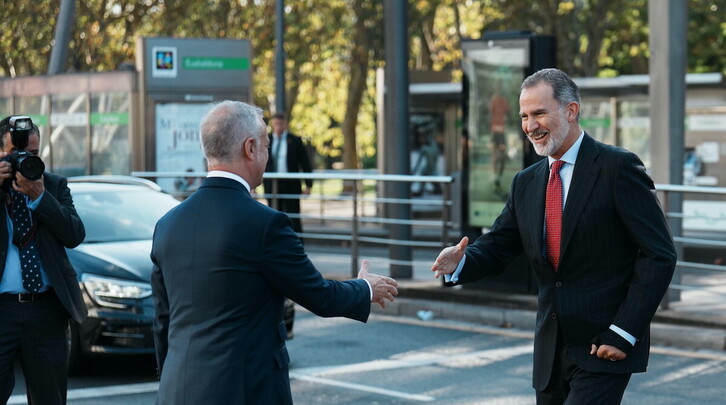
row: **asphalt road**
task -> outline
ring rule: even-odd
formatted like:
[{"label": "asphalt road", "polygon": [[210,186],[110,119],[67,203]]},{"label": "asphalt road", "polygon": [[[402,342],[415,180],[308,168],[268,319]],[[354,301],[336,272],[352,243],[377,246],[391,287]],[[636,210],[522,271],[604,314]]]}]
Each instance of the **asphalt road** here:
[{"label": "asphalt road", "polygon": [[[414,404],[426,402],[437,404],[534,404],[534,392],[530,386],[532,362],[532,332],[434,320],[425,322],[418,319],[373,315],[367,324],[341,319],[321,319],[303,310],[298,310],[295,327],[296,336],[288,345],[291,358],[291,383],[294,402],[298,404]],[[655,347],[648,373],[635,375],[626,393],[624,404],[697,404],[702,405],[723,404],[726,393],[723,382],[726,371],[726,356],[722,353],[698,352]],[[68,403],[72,405],[153,404],[156,387],[153,358],[117,359],[97,362],[86,377],[71,377]],[[22,378],[18,374],[19,382],[9,404],[25,404]]]}]

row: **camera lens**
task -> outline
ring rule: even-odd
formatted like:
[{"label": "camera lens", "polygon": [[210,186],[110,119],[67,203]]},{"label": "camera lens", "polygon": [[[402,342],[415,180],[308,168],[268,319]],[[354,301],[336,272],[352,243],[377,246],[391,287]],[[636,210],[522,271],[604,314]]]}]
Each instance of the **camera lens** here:
[{"label": "camera lens", "polygon": [[30,180],[37,180],[41,178],[45,170],[45,165],[39,157],[31,155],[25,156],[20,156],[17,161],[18,171],[25,177]]}]

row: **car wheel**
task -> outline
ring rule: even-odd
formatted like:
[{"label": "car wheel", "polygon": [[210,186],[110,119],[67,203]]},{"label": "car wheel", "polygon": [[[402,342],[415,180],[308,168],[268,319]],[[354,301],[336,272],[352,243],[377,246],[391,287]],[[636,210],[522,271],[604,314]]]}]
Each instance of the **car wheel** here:
[{"label": "car wheel", "polygon": [[74,322],[70,320],[66,335],[68,347],[68,372],[72,375],[77,375],[85,371],[86,364],[86,360],[81,350],[80,340],[78,330],[78,325]]}]

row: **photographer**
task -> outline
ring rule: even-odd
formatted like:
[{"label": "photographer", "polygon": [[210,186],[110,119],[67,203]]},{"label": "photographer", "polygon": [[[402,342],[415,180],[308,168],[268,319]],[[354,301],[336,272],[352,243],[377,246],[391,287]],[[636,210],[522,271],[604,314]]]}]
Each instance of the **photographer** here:
[{"label": "photographer", "polygon": [[75,273],[66,255],[65,248],[73,248],[82,242],[85,236],[84,227],[73,205],[71,194],[64,177],[46,172],[42,161],[37,157],[41,136],[29,117],[14,116],[0,120],[0,202],[0,210],[5,212],[6,226],[0,226],[0,332],[0,403],[7,403],[14,386],[14,360],[18,358],[25,378],[28,402],[35,404],[66,404],[68,346],[66,336],[69,318],[79,322],[86,316],[86,310]]}]

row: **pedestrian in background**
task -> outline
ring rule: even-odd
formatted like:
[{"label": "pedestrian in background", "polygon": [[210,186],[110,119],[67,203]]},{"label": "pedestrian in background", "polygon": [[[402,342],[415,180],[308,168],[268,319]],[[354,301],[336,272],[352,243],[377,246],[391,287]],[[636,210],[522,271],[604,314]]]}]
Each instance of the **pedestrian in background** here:
[{"label": "pedestrian in background", "polygon": [[[283,113],[272,114],[270,121],[272,131],[269,135],[270,143],[269,157],[265,171],[269,172],[286,173],[313,172],[309,157],[302,140],[299,136],[288,132],[288,125],[287,116]],[[277,183],[277,194],[301,195],[299,194],[309,195],[313,184],[312,179],[307,179],[303,182],[299,179],[279,179],[277,180],[265,180],[264,185],[265,193],[270,194],[274,192],[273,183]],[[294,230],[297,234],[302,232],[302,225],[299,217],[300,211],[300,197],[272,197],[267,200],[270,206],[280,211],[290,214]],[[302,183],[306,183],[304,189]]]},{"label": "pedestrian in background", "polygon": [[317,315],[326,317],[341,316],[364,322],[368,319],[371,301],[382,305],[397,295],[396,282],[389,278],[368,273],[365,260],[357,279],[342,282],[325,280],[307,257],[287,215],[263,205],[251,197],[250,190],[260,185],[268,157],[269,141],[260,109],[241,102],[225,101],[214,107],[202,120],[200,132],[203,152],[208,161],[209,172],[197,191],[159,220],[155,229],[151,257],[154,264],[151,281],[155,306],[154,332],[160,380],[157,404],[292,404],[288,372],[289,358],[285,343],[286,331],[283,316],[284,297],[288,297]]},{"label": "pedestrian in background", "polygon": [[676,262],[676,254],[671,234],[655,193],[654,185],[640,159],[631,152],[595,141],[579,126],[580,104],[579,89],[567,74],[557,69],[545,69],[535,73],[522,83],[519,102],[522,128],[539,155],[548,157],[517,174],[513,180],[508,201],[489,232],[481,236],[470,247],[465,236],[458,245],[442,250],[432,267],[436,277],[444,275],[450,284],[470,283],[485,276],[500,274],[517,255],[524,253],[538,282],[538,309],[535,333],[533,382],[538,404],[619,404],[632,373],[644,372],[648,363],[650,323],[669,285]]}]

